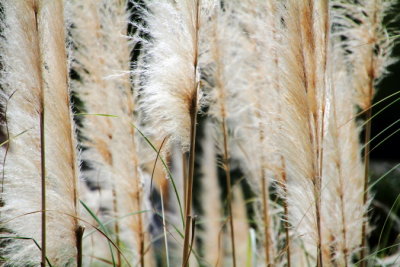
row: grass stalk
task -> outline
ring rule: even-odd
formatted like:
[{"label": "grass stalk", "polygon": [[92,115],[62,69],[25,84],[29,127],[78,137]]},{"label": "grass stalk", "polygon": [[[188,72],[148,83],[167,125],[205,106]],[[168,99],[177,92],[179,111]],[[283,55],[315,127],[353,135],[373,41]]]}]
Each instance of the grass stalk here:
[{"label": "grass stalk", "polygon": [[[366,115],[366,121],[364,143],[365,143],[364,150],[363,155],[364,153],[364,177],[363,200],[363,206],[365,206],[367,202],[368,198],[368,190],[369,172],[369,168],[370,156],[369,158],[370,148],[371,131],[372,123],[371,119],[372,113],[372,109],[368,108]],[[361,262],[360,263],[360,267],[366,267],[366,261],[362,260],[366,257],[366,248],[367,240],[366,236],[367,224],[368,213],[366,213],[363,221],[361,235],[361,245],[360,258]],[[370,89],[372,92],[373,84],[372,86],[372,79],[370,85]]]},{"label": "grass stalk", "polygon": [[223,141],[224,151],[223,160],[226,177],[227,199],[228,215],[230,227],[230,234],[231,242],[232,256],[233,266],[236,267],[236,251],[235,244],[234,225],[232,213],[232,196],[231,187],[232,187],[231,183],[230,166],[229,159],[228,142],[228,138],[227,127],[225,117],[223,117],[222,124]]},{"label": "grass stalk", "polygon": [[186,267],[187,265],[188,259],[190,255],[189,252],[190,245],[189,247],[191,224],[191,214],[192,200],[193,186],[195,155],[195,143],[196,135],[197,113],[197,95],[198,83],[196,86],[196,92],[191,104],[190,116],[191,120],[190,141],[189,164],[186,192],[186,200],[185,215],[186,219],[185,224],[185,230],[183,252],[182,263],[182,267]]},{"label": "grass stalk", "polygon": [[266,262],[266,266],[270,266],[270,252],[269,254],[270,248],[270,244],[269,229],[268,231],[269,225],[268,206],[268,202],[267,187],[265,179],[267,179],[266,178],[263,171],[262,172],[261,180],[262,184],[262,194],[263,214],[264,223],[265,241],[265,246]]},{"label": "grass stalk", "polygon": [[[143,267],[145,266],[145,236],[143,228],[143,221],[142,214],[138,214],[138,218],[139,240],[139,248],[140,262],[140,266]],[[137,186],[136,199],[139,210],[142,206],[142,198],[140,180],[138,179],[139,175],[137,168],[135,168],[136,172],[136,180]]]},{"label": "grass stalk", "polygon": [[183,188],[184,206],[184,210],[186,210],[186,205],[187,201],[186,197],[187,185],[187,160],[186,153],[183,153],[182,156],[182,167],[183,171],[182,175],[183,181]]},{"label": "grass stalk", "polygon": [[[116,189],[114,184],[113,187],[112,191],[113,199],[113,211],[116,217],[118,217],[118,207],[117,198],[117,194]],[[119,248],[121,242],[120,241],[119,232],[120,234],[119,228],[119,224],[118,220],[116,220],[114,226],[114,230],[116,238],[115,242],[117,247]],[[120,267],[121,265],[121,255],[119,251],[117,251],[117,266]]]},{"label": "grass stalk", "polygon": [[317,245],[317,266],[319,267],[323,267],[322,252],[321,232],[321,221],[320,204],[320,200],[321,184],[319,180],[317,180],[314,187],[315,195],[315,207],[316,211],[317,227],[318,240]]},{"label": "grass stalk", "polygon": [[198,106],[197,107],[198,98],[198,94],[200,83],[197,79],[197,73],[199,50],[198,52],[199,38],[200,16],[200,0],[196,0],[195,29],[194,49],[193,76],[193,93],[190,104],[189,108],[190,122],[190,142],[188,174],[186,188],[185,216],[186,220],[185,225],[185,230],[182,263],[182,267],[188,266],[189,259],[190,255],[190,246],[189,242],[190,240],[191,220],[192,216],[191,215],[193,187],[194,172],[195,164],[195,150]]},{"label": "grass stalk", "polygon": [[78,226],[76,230],[76,234],[77,240],[76,239],[77,255],[77,267],[82,267],[82,263],[83,249],[82,244],[84,231],[85,229],[83,226],[79,225]]},{"label": "grass stalk", "polygon": [[43,96],[41,100],[42,108],[40,115],[40,133],[41,155],[41,203],[42,201],[41,208],[42,210],[41,217],[41,266],[46,267],[46,176],[45,153],[45,142],[44,119],[44,115]]},{"label": "grass stalk", "polygon": [[[41,165],[41,211],[42,209],[41,218],[41,266],[44,267],[46,266],[46,249],[47,251],[46,242],[46,179],[45,146],[45,98],[44,91],[43,71],[41,66],[41,74],[40,72],[41,80],[40,105],[40,143]],[[35,20],[37,33],[39,34],[39,23],[38,19],[39,7],[39,3],[35,2],[33,7],[35,15]],[[40,50],[41,46],[39,44],[40,61],[42,64],[43,58],[42,52]]]}]

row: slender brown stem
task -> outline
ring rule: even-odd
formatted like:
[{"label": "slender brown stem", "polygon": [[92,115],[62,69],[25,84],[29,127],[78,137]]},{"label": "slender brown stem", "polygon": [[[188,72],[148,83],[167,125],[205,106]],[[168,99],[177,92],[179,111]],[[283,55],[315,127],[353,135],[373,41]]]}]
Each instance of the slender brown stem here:
[{"label": "slender brown stem", "polygon": [[185,227],[185,231],[182,262],[182,266],[185,267],[187,266],[186,260],[189,256],[189,246],[191,225],[191,217],[192,197],[194,169],[195,155],[195,143],[196,135],[197,113],[197,89],[196,94],[192,101],[192,105],[190,113],[191,120],[190,143],[189,166],[189,173],[187,178],[186,197],[187,202],[186,203],[185,215],[186,217]]},{"label": "slender brown stem", "polygon": [[77,256],[77,267],[82,267],[82,258],[83,254],[82,247],[83,234],[85,229],[83,226],[79,225],[78,226],[76,230],[76,238]]},{"label": "slender brown stem", "polygon": [[[140,266],[143,267],[144,267],[145,263],[144,250],[145,245],[143,226],[143,221],[142,214],[138,214],[138,218],[139,238],[139,248],[140,262]],[[140,210],[142,206],[142,200],[141,202],[142,196],[141,191],[139,183],[140,183],[138,178],[137,180],[138,186],[138,190],[136,194],[136,198],[138,205],[138,210]]]},{"label": "slender brown stem", "polygon": [[[368,108],[366,115],[366,122],[367,122],[365,130],[365,137],[364,144],[365,142],[364,151],[364,172],[363,205],[367,204],[368,196],[368,192],[369,170],[369,163],[370,159],[369,156],[370,150],[371,128],[372,124],[371,121],[372,113],[372,109]],[[362,230],[361,234],[362,238],[361,242],[360,263],[360,267],[366,267],[366,260],[364,260],[366,253],[366,246],[367,240],[366,235],[367,221],[368,213],[366,213],[362,226]],[[370,86],[373,87],[372,83]]]},{"label": "slender brown stem", "polygon": [[321,187],[322,173],[323,151],[322,145],[323,141],[323,128],[324,130],[323,121],[323,116],[322,119],[321,131],[317,138],[317,151],[316,158],[317,162],[316,167],[316,174],[314,182],[315,210],[316,208],[317,231],[318,236],[317,249],[317,267],[323,267],[322,245],[321,224]]},{"label": "slender brown stem", "polygon": [[[46,175],[45,152],[45,105],[44,84],[43,77],[43,71],[42,67],[43,56],[40,50],[41,46],[38,42],[38,48],[40,52],[40,64],[39,68],[41,71],[40,79],[41,78],[40,104],[40,136],[41,170],[41,207],[42,211],[41,216],[41,266],[44,267],[46,266],[46,212]],[[35,14],[36,31],[39,36],[39,30],[38,16],[39,10],[39,4],[36,0],[33,4],[33,10]]]},{"label": "slender brown stem", "polygon": [[[322,137],[317,132],[316,149],[316,163],[314,166],[314,178],[313,182],[314,186],[314,192],[315,206],[317,229],[318,240],[317,241],[317,266],[322,267],[323,265],[322,247],[321,224],[321,184],[322,162]],[[322,135],[324,132],[319,133]],[[322,128],[323,130],[323,125]]]},{"label": "slender brown stem", "polygon": [[41,155],[41,199],[42,203],[41,210],[42,208],[41,219],[41,253],[41,264],[43,267],[46,266],[46,176],[45,153],[45,140],[44,109],[43,102],[42,105],[42,110],[40,113],[40,133]]},{"label": "slender brown stem", "polygon": [[321,187],[319,182],[317,182],[318,184],[319,185],[315,186],[316,194],[316,209],[317,227],[318,237],[317,250],[318,248],[317,255],[317,266],[323,267],[322,253],[321,234],[321,223],[320,204],[320,191]]},{"label": "slender brown stem", "polygon": [[228,140],[228,136],[226,123],[225,118],[223,118],[222,123],[223,138],[224,152],[223,160],[226,177],[227,199],[228,214],[230,226],[230,230],[231,244],[232,254],[233,266],[236,267],[236,254],[235,243],[234,226],[234,222],[232,212],[232,198],[231,183],[230,166],[229,159]]},{"label": "slender brown stem", "polygon": [[[139,238],[139,248],[140,262],[140,266],[143,267],[145,266],[145,255],[144,257],[145,251],[145,237],[143,227],[143,221],[142,214],[138,214],[138,218]],[[142,205],[141,201],[142,197],[141,190],[142,192],[140,181],[138,178],[139,176],[138,172],[136,170],[137,191],[136,194],[136,199],[138,207],[138,210],[141,210]]]},{"label": "slender brown stem", "polygon": [[198,55],[199,51],[198,50],[199,33],[200,23],[200,0],[196,0],[195,25],[194,30],[195,32],[195,36],[193,41],[195,46],[194,50],[193,65],[193,93],[189,109],[190,121],[190,142],[189,161],[189,165],[187,181],[186,194],[186,201],[185,214],[186,218],[183,251],[182,263],[182,267],[186,267],[189,260],[186,263],[186,259],[189,259],[190,255],[190,247],[189,243],[190,239],[191,221],[192,196],[195,162],[195,146],[196,134],[197,118],[198,109],[197,108],[198,94],[200,83],[197,79]]},{"label": "slender brown stem", "polygon": [[262,195],[263,211],[265,239],[265,246],[266,262],[266,266],[270,266],[270,255],[269,251],[270,251],[269,229],[269,225],[268,206],[268,202],[267,189],[266,180],[263,169],[262,172],[261,180],[262,184]]},{"label": "slender brown stem", "polygon": [[[139,248],[140,266],[143,267],[145,266],[145,233],[143,227],[143,219],[142,214],[138,214],[137,220],[137,229],[138,227],[137,233]],[[139,176],[140,175],[137,167],[138,165],[137,161],[135,160],[133,165],[135,170],[134,172],[133,183],[135,183],[136,192],[133,194],[132,199],[135,200],[134,207],[136,203],[136,205],[135,209],[137,210],[141,210],[142,208],[142,186],[140,181]],[[164,139],[157,154],[157,157],[154,163],[154,166],[152,171],[151,180],[153,180],[154,173],[156,166],[157,161],[162,147],[166,139]],[[132,129],[131,136],[134,136],[134,132]]]},{"label": "slender brown stem", "polygon": [[183,152],[182,157],[183,177],[183,181],[184,199],[184,210],[186,210],[187,202],[186,196],[187,186],[187,160],[186,153],[184,153]]},{"label": "slender brown stem", "polygon": [[[118,210],[117,195],[115,185],[113,185],[112,193],[113,195],[113,209],[114,215],[117,219],[118,215]],[[115,242],[117,247],[119,248],[120,246],[120,236],[119,238],[120,233],[119,228],[119,224],[118,220],[116,220],[114,225],[114,229],[116,237],[116,241]],[[117,249],[117,266],[120,267],[121,265],[121,254]]]},{"label": "slender brown stem", "polygon": [[[196,221],[196,217],[193,217],[193,218],[190,216],[191,230],[191,239],[189,251],[189,257],[191,252],[192,251],[195,238]],[[186,265],[187,265],[189,260],[189,258],[188,258],[184,260],[185,264]]]}]

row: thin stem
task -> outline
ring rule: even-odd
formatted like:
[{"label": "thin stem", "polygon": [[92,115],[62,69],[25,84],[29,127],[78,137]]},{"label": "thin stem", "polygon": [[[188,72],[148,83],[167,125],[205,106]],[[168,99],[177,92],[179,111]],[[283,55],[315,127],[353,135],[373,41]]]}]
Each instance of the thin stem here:
[{"label": "thin stem", "polygon": [[317,259],[317,266],[323,267],[322,252],[321,232],[321,223],[320,204],[320,200],[321,184],[319,179],[318,178],[314,186],[315,194],[315,206],[316,210],[317,228],[318,237],[317,248],[317,254],[318,252]]},{"label": "thin stem", "polygon": [[82,255],[83,257],[82,244],[83,236],[85,228],[83,226],[79,225],[78,226],[76,230],[76,234],[77,240],[76,238],[77,254],[77,267],[82,267]]},{"label": "thin stem", "polygon": [[186,218],[183,251],[182,263],[182,267],[188,266],[189,259],[190,255],[190,247],[189,243],[190,239],[191,219],[192,196],[195,162],[195,146],[196,136],[197,116],[198,110],[197,108],[198,94],[200,83],[197,79],[198,55],[198,48],[200,20],[200,0],[196,0],[195,25],[194,29],[195,33],[194,40],[193,40],[195,48],[194,47],[193,68],[193,93],[191,101],[189,110],[190,120],[190,142],[189,161],[189,165],[187,181],[186,194],[186,201],[185,214]]},{"label": "thin stem", "polygon": [[[41,81],[40,101],[40,130],[40,143],[41,165],[41,211],[42,209],[41,218],[41,266],[44,267],[46,266],[46,208],[46,175],[45,152],[45,99],[44,90],[43,71],[42,67],[43,67],[42,61],[43,61],[40,43],[38,43],[38,46],[40,58],[40,65],[39,67],[41,71],[40,76]],[[38,15],[39,11],[39,4],[36,0],[33,5],[33,9],[35,16],[36,30],[38,35],[40,34],[39,31]]]},{"label": "thin stem", "polygon": [[41,210],[42,208],[41,219],[41,249],[42,247],[41,254],[41,265],[44,267],[46,266],[46,179],[45,150],[45,141],[44,118],[44,107],[42,102],[42,110],[40,113],[40,133],[41,155],[41,199],[42,203]]},{"label": "thin stem", "polygon": [[223,159],[225,174],[226,172],[226,180],[227,196],[228,218],[229,216],[230,230],[231,244],[232,254],[233,266],[236,267],[236,253],[235,244],[234,225],[232,211],[232,200],[231,183],[230,166],[229,162],[228,139],[227,127],[226,124],[225,117],[223,117],[222,124],[223,137],[224,153]]},{"label": "thin stem", "polygon": [[[321,125],[319,125],[320,129],[318,137],[319,139],[317,144],[318,168],[316,200],[317,204],[316,217],[317,215],[318,239],[318,266],[323,266],[322,251],[321,219],[321,193],[323,168],[324,146],[325,119],[326,105],[326,81],[327,80],[323,79],[323,83],[321,101],[321,111],[320,118]],[[321,16],[323,21],[324,33],[323,50],[324,48],[323,61],[322,65],[324,78],[327,71],[327,66],[328,60],[327,56],[329,51],[329,39],[330,26],[329,19],[329,5],[328,0],[323,0],[320,2]]]},{"label": "thin stem", "polygon": [[184,203],[184,209],[186,210],[187,201],[186,197],[187,185],[187,160],[186,153],[183,153],[182,156],[182,162],[183,174],[182,172],[183,178],[183,185]]},{"label": "thin stem", "polygon": [[[140,266],[143,267],[145,266],[145,255],[144,257],[145,251],[145,235],[143,229],[143,223],[142,216],[140,213],[138,218],[139,222],[138,221],[139,233],[139,241],[140,245],[139,249],[140,257]],[[138,201],[138,206],[141,207],[141,202],[139,198]],[[138,198],[142,197],[141,196],[140,192],[138,193],[139,197]]]},{"label": "thin stem", "polygon": [[266,178],[264,174],[264,172],[262,169],[261,183],[262,181],[262,195],[263,211],[265,239],[265,246],[266,262],[266,266],[270,266],[270,256],[269,249],[270,251],[269,232],[269,225],[268,206],[268,200],[267,191]]},{"label": "thin stem", "polygon": [[[118,211],[117,194],[116,189],[114,183],[112,191],[113,199],[113,209],[114,215],[117,219],[118,217]],[[119,224],[118,220],[116,220],[114,225],[114,229],[116,237],[116,245],[119,249],[120,245],[119,228]],[[121,265],[121,254],[118,250],[117,252],[117,266],[120,267]]]},{"label": "thin stem", "polygon": [[186,216],[185,229],[182,264],[183,267],[187,266],[186,259],[189,258],[189,243],[190,239],[191,219],[192,196],[194,172],[195,152],[196,127],[197,121],[197,90],[198,84],[196,87],[196,93],[192,101],[191,109],[190,114],[191,120],[190,143],[189,166],[189,173],[187,179],[186,195],[186,199],[185,216]]},{"label": "thin stem", "polygon": [[[145,236],[143,228],[143,221],[142,214],[138,214],[138,218],[139,244],[139,246],[140,266],[143,267],[145,266],[145,255],[144,257],[145,251]],[[141,183],[139,178],[139,174],[136,165],[137,167],[137,162],[135,162],[135,175],[136,187],[137,191],[135,195],[136,199],[137,207],[138,210],[141,210],[142,206],[142,192]]]},{"label": "thin stem", "polygon": [[[364,179],[363,204],[364,206],[367,202],[368,198],[368,192],[369,170],[369,165],[370,157],[369,159],[370,148],[370,144],[369,140],[371,139],[371,129],[372,123],[370,119],[372,115],[372,109],[368,109],[367,113],[366,114],[366,120],[369,122],[366,124],[365,133],[365,138],[364,143],[365,141],[364,154]],[[366,234],[367,222],[368,212],[365,216],[362,227],[361,237],[362,237],[361,243],[361,247],[360,260],[364,259],[366,255]],[[365,262],[364,260],[360,262],[360,267],[365,267],[366,265],[366,260]]]}]

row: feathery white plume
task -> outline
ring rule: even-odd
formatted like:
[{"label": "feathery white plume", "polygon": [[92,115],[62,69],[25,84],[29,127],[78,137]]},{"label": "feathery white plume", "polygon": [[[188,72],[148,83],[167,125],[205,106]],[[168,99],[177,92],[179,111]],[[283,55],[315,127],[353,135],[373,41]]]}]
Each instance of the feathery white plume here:
[{"label": "feathery white plume", "polygon": [[[348,86],[350,83],[348,73],[344,70],[347,64],[338,64],[336,68],[333,72],[331,100],[332,108],[328,115],[330,120],[329,127],[324,146],[325,152],[324,160],[322,205],[322,214],[324,226],[323,231],[325,246],[331,249],[324,254],[330,256],[324,261],[328,264],[337,264],[341,266],[350,266],[352,257],[358,250],[361,238],[361,227],[365,210],[363,202],[363,166],[361,162],[360,147],[358,138],[359,132],[355,122],[355,118],[354,91],[349,90]],[[340,63],[341,57],[337,56],[335,61]]]},{"label": "feathery white plume", "polygon": [[[98,184],[102,192],[98,192],[97,204],[101,207],[91,207],[92,209],[105,208],[116,218],[143,210],[143,186],[139,169],[134,127],[131,125],[135,123],[134,112],[135,105],[130,78],[130,60],[134,43],[127,34],[130,13],[127,9],[129,0],[115,2],[106,0],[102,1],[87,0],[89,1],[70,1],[70,19],[74,26],[71,30],[74,47],[74,69],[81,78],[73,83],[73,89],[84,104],[85,111],[90,114],[83,118],[81,131],[84,137],[83,146],[86,148],[83,153],[83,159],[87,161],[90,169],[84,173],[89,183],[94,185]],[[145,242],[145,222],[142,214],[129,215],[123,219],[117,219],[114,225],[114,232],[117,244],[129,260],[141,262],[144,256]],[[94,249],[91,256],[100,257],[102,252]],[[107,214],[101,214],[101,219],[107,219]],[[118,117],[101,116],[97,114],[113,115]],[[118,263],[122,260],[118,252]]]},{"label": "feathery white plume", "polygon": [[[384,24],[384,18],[394,1],[380,0],[362,0],[360,1],[333,1],[332,4],[336,9],[334,21],[338,28],[337,34],[341,40],[339,43],[345,50],[346,65],[351,76],[352,85],[356,96],[356,102],[363,111],[365,116],[365,129],[363,153],[364,161],[363,205],[367,205],[369,201],[368,183],[369,177],[369,161],[371,130],[372,108],[372,103],[375,93],[375,85],[379,82],[386,72],[387,66],[394,62],[390,57],[393,46],[393,42]],[[367,262],[364,258],[366,255],[367,217],[362,224],[361,241],[361,250],[360,257],[364,260],[360,263],[362,267],[366,266]]]},{"label": "feathery white plume", "polygon": [[279,231],[276,231],[279,226],[280,218],[277,207],[269,198],[269,190],[273,180],[281,182],[280,176],[282,172],[279,142],[275,142],[276,136],[280,134],[279,121],[280,96],[281,92],[279,64],[279,54],[281,48],[279,44],[281,25],[276,22],[280,20],[280,4],[270,1],[245,0],[241,1],[235,13],[247,35],[246,40],[242,41],[242,48],[240,53],[245,54],[245,65],[243,77],[246,79],[244,93],[238,94],[242,106],[246,106],[247,110],[239,120],[239,126],[237,132],[239,137],[237,141],[240,150],[235,153],[235,157],[239,157],[241,164],[249,183],[258,197],[258,203],[254,203],[257,221],[263,234],[258,236],[262,245],[259,252],[266,264],[277,264],[277,254],[279,235]]},{"label": "feathery white plume", "polygon": [[394,1],[386,0],[363,0],[354,2],[342,0],[334,0],[331,5],[335,6],[335,12],[333,18],[334,22],[337,26],[337,30],[335,34],[342,37],[341,44],[347,50],[346,57],[346,61],[352,76],[352,84],[357,93],[356,93],[358,105],[364,110],[370,107],[375,91],[374,85],[386,74],[388,65],[392,64],[395,61],[390,57],[394,42],[384,24],[383,21]]},{"label": "feathery white plume", "polygon": [[[3,70],[1,80],[3,90],[2,101],[7,107],[7,124],[10,140],[4,166],[4,184],[2,198],[4,205],[1,210],[1,225],[10,232],[9,236],[32,238],[28,240],[13,240],[2,248],[2,256],[7,257],[7,264],[14,266],[40,265],[40,251],[33,240],[42,245],[40,212],[42,203],[41,192],[40,113],[45,111],[44,122],[46,185],[46,237],[47,257],[51,264],[59,266],[76,263],[76,232],[78,228],[77,218],[78,214],[77,202],[78,196],[77,183],[78,171],[68,92],[68,74],[64,32],[63,9],[63,1],[42,1],[6,1],[2,3],[4,14],[2,20],[4,38],[1,43],[1,51]],[[14,137],[24,131],[22,135]]]},{"label": "feathery white plume", "polygon": [[143,87],[140,92],[140,108],[144,113],[145,121],[153,134],[162,140],[165,136],[180,142],[184,148],[188,149],[191,125],[191,114],[198,104],[202,94],[198,91],[200,74],[197,68],[199,53],[199,35],[200,25],[205,15],[204,9],[197,6],[199,1],[187,1],[183,0],[175,1],[169,0],[151,1],[145,1],[146,9],[142,9],[144,19],[146,26],[142,30],[150,35],[150,40],[143,40],[146,65],[140,70],[144,78]]},{"label": "feathery white plume", "polygon": [[311,0],[293,1],[287,2],[287,13],[284,18],[287,28],[285,32],[284,41],[287,45],[283,53],[282,68],[282,82],[285,89],[283,93],[282,112],[282,130],[280,138],[280,142],[285,160],[288,181],[286,198],[289,206],[289,219],[296,235],[294,243],[301,248],[295,251],[304,251],[293,262],[302,262],[306,256],[312,261],[316,260],[318,265],[322,264],[322,256],[323,252],[321,230],[321,210],[320,197],[322,193],[321,188],[321,182],[323,151],[323,142],[326,132],[326,118],[325,114],[327,106],[326,97],[328,76],[326,70],[328,51],[327,36],[329,35],[327,1],[316,2]]},{"label": "feathery white plume", "polygon": [[[7,147],[2,147],[3,150],[7,150],[7,154],[1,153],[4,158],[2,188],[1,227],[5,236],[13,235],[32,238],[40,244],[41,214],[36,212],[41,211],[40,182],[41,173],[40,134],[40,114],[41,109],[40,98],[42,86],[41,81],[39,44],[33,0],[29,2],[21,1],[3,2],[2,33],[2,39],[0,43],[2,67],[1,79],[2,97],[1,102],[5,109],[5,127],[8,132],[10,141]],[[39,265],[40,261],[40,251],[31,240],[12,240],[1,247],[1,255],[15,266],[24,266],[31,263]],[[34,213],[17,218],[26,213]]]}]

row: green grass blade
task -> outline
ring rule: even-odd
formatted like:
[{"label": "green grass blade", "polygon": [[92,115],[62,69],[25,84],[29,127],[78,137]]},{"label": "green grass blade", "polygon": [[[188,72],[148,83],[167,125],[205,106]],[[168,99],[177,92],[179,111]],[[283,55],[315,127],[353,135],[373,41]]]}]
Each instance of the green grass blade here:
[{"label": "green grass blade", "polygon": [[257,266],[256,259],[257,248],[256,247],[256,234],[254,230],[255,229],[250,228],[249,231],[247,243],[247,254],[246,267],[248,267]]},{"label": "green grass blade", "polygon": [[385,110],[394,104],[398,101],[400,100],[400,98],[398,98],[396,99],[381,109],[372,116],[371,117],[370,119],[363,122],[365,123],[361,124],[361,127],[363,127],[369,122],[367,121],[371,120],[380,114]]},{"label": "green grass blade", "polygon": [[[167,172],[173,187],[174,191],[176,197],[178,202],[179,208],[180,213],[183,226],[184,226],[184,219],[182,206],[181,202],[173,176],[168,167],[164,159],[160,155],[160,159],[163,165]],[[153,149],[155,153],[159,153],[157,149],[152,143],[144,134],[142,131],[133,124],[131,122],[131,126],[135,128],[144,139],[149,146]]]},{"label": "green grass blade", "polygon": [[368,190],[370,190],[377,184],[393,171],[399,167],[400,166],[400,162],[399,164],[397,164],[392,168],[385,173],[373,183],[370,185]]},{"label": "green grass blade", "polygon": [[[381,243],[382,236],[385,229],[387,223],[390,217],[390,215],[395,207],[398,206],[398,202],[400,198],[400,195],[398,195],[393,203],[393,205],[391,206],[387,216],[386,215],[385,222],[383,224],[381,232],[379,233],[378,246],[377,245],[378,249]],[[390,231],[390,225],[388,228],[388,231]]]},{"label": "green grass blade", "polygon": [[[126,218],[130,216],[136,215],[148,212],[153,212],[150,210],[143,210],[141,211],[129,213],[125,215],[123,215],[119,217],[111,219],[106,222],[103,223],[103,227],[104,226],[110,225],[109,224],[122,219]],[[97,232],[97,230],[93,230],[89,232],[82,238],[84,239],[91,235],[92,234],[96,232]]]},{"label": "green grass blade", "polygon": [[368,155],[374,150],[390,138],[394,135],[400,131],[400,128],[398,129],[391,134],[385,138],[371,149],[368,154]]},{"label": "green grass blade", "polygon": [[400,119],[397,120],[391,124],[381,131],[376,135],[372,138],[370,140],[367,144],[365,144],[360,148],[363,149],[364,149],[366,145],[370,144],[372,142],[377,138],[380,136],[389,129],[393,126],[399,122],[400,122]]},{"label": "green grass blade", "polygon": [[[100,227],[101,230],[108,236],[110,236],[108,229],[105,226],[101,221],[89,207],[81,200],[79,200],[82,205],[85,209],[90,215],[96,221]],[[114,267],[116,266],[115,260],[112,247],[109,241],[108,240],[108,244],[111,255],[112,261]]]}]

